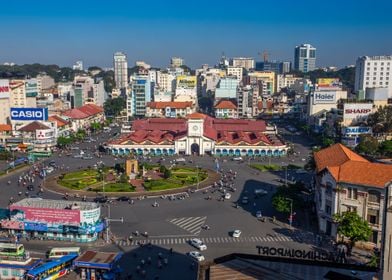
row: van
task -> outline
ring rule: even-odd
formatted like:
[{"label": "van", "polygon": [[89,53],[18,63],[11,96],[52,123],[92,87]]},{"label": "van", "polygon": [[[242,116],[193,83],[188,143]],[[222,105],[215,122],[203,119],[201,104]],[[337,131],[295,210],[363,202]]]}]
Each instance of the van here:
[{"label": "van", "polygon": [[254,192],[255,196],[263,196],[268,194],[268,192],[263,189],[256,189]]}]

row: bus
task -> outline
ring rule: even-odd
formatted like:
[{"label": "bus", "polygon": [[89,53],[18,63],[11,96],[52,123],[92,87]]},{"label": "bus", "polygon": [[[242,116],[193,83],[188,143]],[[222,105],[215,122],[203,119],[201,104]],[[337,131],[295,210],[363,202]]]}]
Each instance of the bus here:
[{"label": "bus", "polygon": [[72,254],[72,253],[61,257],[57,259],[53,259],[27,272],[26,277],[27,280],[52,280],[68,275],[71,270],[73,265],[73,261],[79,256],[76,254]]},{"label": "bus", "polygon": [[25,249],[23,245],[24,244],[6,243],[0,243],[0,256],[6,256],[19,257],[23,257],[25,254]]},{"label": "bus", "polygon": [[80,255],[81,251],[81,248],[79,247],[64,247],[60,248],[60,247],[58,248],[52,248],[52,249],[48,251],[47,256],[48,258],[53,259],[61,258],[63,256],[70,254],[75,254]]}]

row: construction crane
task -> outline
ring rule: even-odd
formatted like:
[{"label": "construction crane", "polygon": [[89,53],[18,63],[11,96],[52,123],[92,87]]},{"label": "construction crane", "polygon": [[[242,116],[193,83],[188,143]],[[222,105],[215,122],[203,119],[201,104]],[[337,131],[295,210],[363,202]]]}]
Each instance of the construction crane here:
[{"label": "construction crane", "polygon": [[258,55],[262,58],[264,62],[267,62],[268,60],[269,52],[267,50],[263,50],[262,54],[261,52],[258,52]]}]

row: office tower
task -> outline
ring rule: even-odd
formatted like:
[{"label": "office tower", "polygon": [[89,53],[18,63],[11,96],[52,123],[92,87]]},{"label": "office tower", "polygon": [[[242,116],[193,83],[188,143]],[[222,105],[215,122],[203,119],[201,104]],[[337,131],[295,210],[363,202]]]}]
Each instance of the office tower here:
[{"label": "office tower", "polygon": [[298,70],[306,73],[307,72],[312,71],[316,69],[316,48],[315,48],[309,44],[303,44],[295,47],[294,68],[296,70]]},{"label": "office tower", "polygon": [[178,57],[172,57],[171,60],[171,67],[179,67],[183,65],[184,65],[184,60],[182,58]]},{"label": "office tower", "polygon": [[255,67],[255,61],[253,58],[243,57],[236,57],[231,59],[230,60],[230,66],[237,67],[241,67],[247,70],[254,69]]},{"label": "office tower", "polygon": [[356,62],[355,83],[354,88],[355,92],[364,91],[368,88],[388,88],[388,97],[392,99],[392,56],[364,56],[358,58]]},{"label": "office tower", "polygon": [[121,52],[116,52],[114,55],[114,75],[116,87],[120,89],[126,89],[126,88],[128,84],[128,67],[127,58],[126,54],[125,54]]}]

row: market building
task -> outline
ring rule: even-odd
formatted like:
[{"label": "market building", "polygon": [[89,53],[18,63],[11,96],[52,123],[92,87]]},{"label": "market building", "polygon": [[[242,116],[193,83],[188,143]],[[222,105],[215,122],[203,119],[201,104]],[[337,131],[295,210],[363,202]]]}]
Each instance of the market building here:
[{"label": "market building", "polygon": [[101,217],[101,211],[100,206],[96,203],[90,202],[70,201],[66,201],[35,198],[27,198],[14,203],[9,206],[9,216],[0,220],[0,227],[8,231],[13,234],[20,234],[23,236],[31,238],[40,238],[61,241],[90,242],[97,240],[99,233],[103,231],[104,227],[104,223]]},{"label": "market building", "polygon": [[382,227],[384,219],[384,208],[387,188],[392,186],[392,165],[371,162],[339,143],[314,153],[314,157],[316,165],[315,190],[315,197],[316,211],[318,218],[319,231],[337,239],[337,225],[332,218],[334,214],[350,211],[354,211],[362,218],[368,222],[373,232],[368,241],[379,247],[382,235]]},{"label": "market building", "polygon": [[131,133],[125,135],[115,140],[111,141],[108,145],[109,149],[113,155],[145,154],[156,155],[173,155],[177,154],[192,155],[203,155],[207,154],[219,156],[285,156],[289,147],[278,137],[276,127],[268,125],[265,121],[259,120],[217,119],[211,117],[200,113],[189,114],[186,119],[172,119],[168,118],[154,119],[144,119],[134,121]]}]

